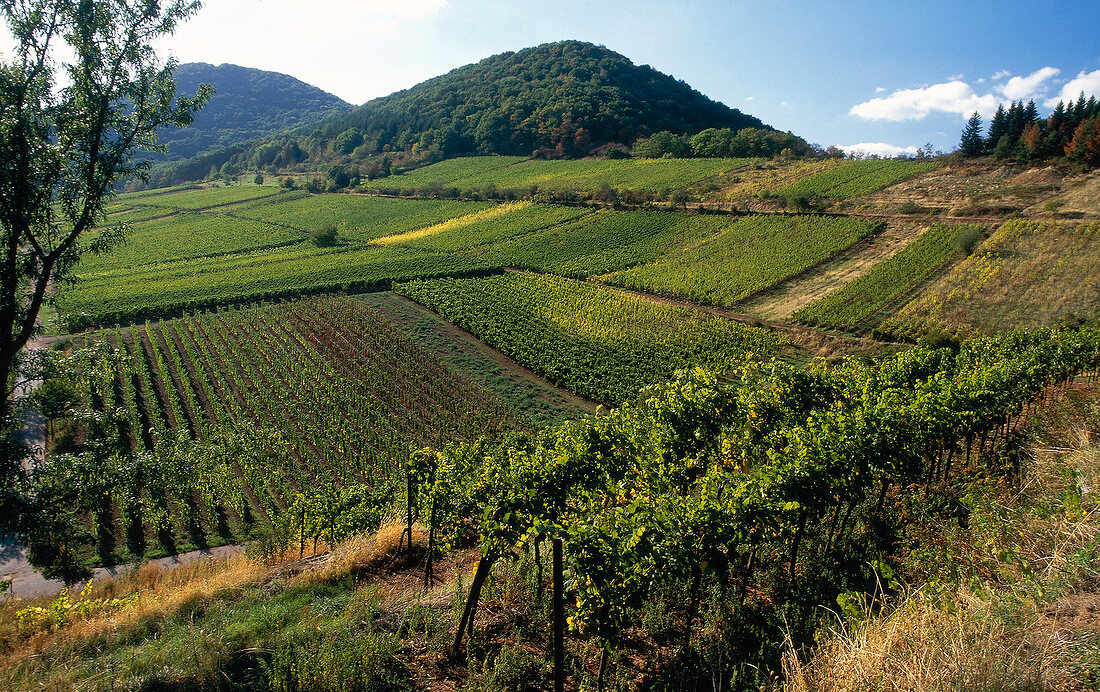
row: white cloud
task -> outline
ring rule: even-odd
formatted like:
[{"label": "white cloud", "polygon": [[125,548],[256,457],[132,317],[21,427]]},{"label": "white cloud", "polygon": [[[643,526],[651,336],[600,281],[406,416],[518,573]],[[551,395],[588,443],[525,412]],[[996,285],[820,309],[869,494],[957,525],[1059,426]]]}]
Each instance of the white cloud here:
[{"label": "white cloud", "polygon": [[755,96],[749,96],[744,98],[747,101],[751,101],[755,100]]},{"label": "white cloud", "polygon": [[883,87],[876,87],[875,90],[876,93],[881,93],[886,91],[887,90]]},{"label": "white cloud", "polygon": [[1055,107],[1059,100],[1065,102],[1076,101],[1079,95],[1084,92],[1086,99],[1090,96],[1096,96],[1100,99],[1100,69],[1088,73],[1081,71],[1076,77],[1065,84],[1061,89],[1058,96],[1043,102],[1048,107]]},{"label": "white cloud", "polygon": [[1007,98],[1014,101],[1018,100],[1022,101],[1039,96],[1047,91],[1043,84],[1062,72],[1057,68],[1046,66],[1025,77],[1013,77],[1004,84],[997,87],[998,91]]},{"label": "white cloud", "polygon": [[961,73],[960,74],[954,75],[947,77],[948,81],[959,81],[963,79],[965,75]]},{"label": "white cloud", "polygon": [[865,142],[855,144],[840,146],[845,153],[866,156],[875,155],[885,157],[893,157],[905,154],[906,155],[916,154],[918,146],[906,146],[902,147],[880,142]]},{"label": "white cloud", "polygon": [[867,120],[886,120],[896,122],[915,119],[922,119],[934,111],[952,113],[965,117],[976,111],[983,114],[993,114],[999,100],[992,95],[978,95],[967,83],[957,80],[915,89],[898,90],[885,97],[875,98],[852,107],[850,113]]},{"label": "white cloud", "polygon": [[1009,77],[1013,74],[1007,70],[1001,70],[994,73],[990,78],[994,81],[1002,79],[1006,77]]}]

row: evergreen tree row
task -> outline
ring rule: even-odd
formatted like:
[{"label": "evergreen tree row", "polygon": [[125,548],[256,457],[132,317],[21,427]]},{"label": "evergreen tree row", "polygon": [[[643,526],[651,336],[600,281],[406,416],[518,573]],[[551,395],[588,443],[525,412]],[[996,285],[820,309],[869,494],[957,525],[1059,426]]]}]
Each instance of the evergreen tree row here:
[{"label": "evergreen tree row", "polygon": [[1062,155],[1090,166],[1100,165],[1100,104],[1094,95],[1086,99],[1083,91],[1077,100],[1068,104],[1060,101],[1046,120],[1039,117],[1036,105],[1032,99],[1026,103],[1013,101],[1007,108],[1001,103],[990,121],[988,133],[984,136],[981,116],[976,112],[970,117],[961,137],[960,150],[963,155],[969,157],[992,155],[999,160],[1014,160],[1022,164]]}]

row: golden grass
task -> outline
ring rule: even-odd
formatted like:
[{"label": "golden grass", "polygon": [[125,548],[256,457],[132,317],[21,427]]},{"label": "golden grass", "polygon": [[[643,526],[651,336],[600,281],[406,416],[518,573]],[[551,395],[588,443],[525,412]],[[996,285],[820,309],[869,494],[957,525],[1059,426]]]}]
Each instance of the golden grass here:
[{"label": "golden grass", "polygon": [[447,232],[466,228],[476,223],[491,220],[532,205],[532,202],[522,201],[495,206],[485,210],[461,216],[430,226],[398,234],[376,238],[372,244],[387,246],[398,245]]},{"label": "golden grass", "polygon": [[[304,562],[299,562],[298,550],[288,550],[275,559],[261,560],[244,554],[198,561],[177,567],[165,568],[155,563],[148,563],[125,575],[95,582],[88,598],[123,598],[137,593],[137,601],[121,609],[94,614],[57,628],[46,623],[33,628],[17,625],[16,611],[29,606],[48,606],[52,598],[12,599],[0,604],[0,646],[4,652],[0,664],[0,671],[9,670],[24,660],[47,651],[64,652],[91,641],[109,641],[124,632],[156,629],[150,625],[184,609],[196,609],[220,592],[263,584],[281,573],[291,574],[294,583],[305,584],[335,581],[353,573],[378,567],[397,555],[403,528],[401,523],[388,523],[372,536],[356,536],[331,549],[321,544],[316,554],[307,554]],[[414,525],[414,544],[426,544],[427,532],[421,525]]]},{"label": "golden grass", "polygon": [[161,618],[187,604],[211,598],[217,591],[258,583],[267,572],[269,567],[243,555],[198,561],[172,569],[165,569],[153,563],[144,565],[129,575],[105,580],[94,585],[89,597],[98,598],[118,598],[132,594],[139,595],[136,602],[122,609],[93,615],[85,619],[76,620],[61,628],[42,627],[32,631],[20,631],[15,625],[15,610],[32,604],[47,605],[50,599],[18,600],[6,602],[0,612],[0,622],[4,623],[3,640],[10,653],[0,663],[0,670],[11,666],[26,657],[36,655],[48,648],[64,649],[89,640],[108,638],[129,627],[139,627],[145,622]]},{"label": "golden grass", "polygon": [[903,335],[915,335],[927,329],[944,326],[966,332],[1049,326],[1066,319],[1100,316],[1100,307],[1095,300],[1100,287],[1100,224],[1039,223],[1014,220],[1005,223],[970,257],[925,290],[883,325],[884,329]]},{"label": "golden grass", "polygon": [[[383,524],[375,534],[368,536],[355,536],[339,544],[331,552],[321,567],[304,572],[296,577],[298,583],[316,583],[336,581],[354,573],[379,567],[395,558],[402,543],[402,537],[405,527],[401,522],[394,521]],[[421,524],[413,524],[413,544],[426,545],[428,532]]]},{"label": "golden grass", "polygon": [[[944,692],[962,690],[1049,690],[1054,680],[1056,653],[1053,649],[1054,638],[1037,636],[1027,626],[1015,628],[992,613],[991,602],[961,591],[948,609],[917,598],[908,600],[885,617],[873,618],[851,631],[839,627],[810,663],[803,664],[792,651],[783,658],[787,692],[829,692],[879,690],[887,691]],[[1033,614],[1030,625],[1039,619]]]}]

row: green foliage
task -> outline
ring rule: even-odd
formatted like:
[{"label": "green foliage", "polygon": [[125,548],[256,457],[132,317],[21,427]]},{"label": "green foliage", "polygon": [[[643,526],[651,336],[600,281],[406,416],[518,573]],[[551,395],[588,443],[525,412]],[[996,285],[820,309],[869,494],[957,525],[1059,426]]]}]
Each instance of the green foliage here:
[{"label": "green foliage", "polygon": [[632,142],[637,136],[660,130],[697,131],[705,127],[765,127],[759,120],[704,97],[686,85],[647,66],[635,66],[624,56],[591,44],[567,41],[497,55],[422,83],[404,91],[369,102],[346,114],[330,116],[313,127],[298,130],[317,139],[332,140],[350,128],[359,128],[371,152],[381,152],[387,145],[394,150],[437,150],[447,157],[473,152],[526,155],[539,148],[553,149],[568,155],[583,155],[602,142]]},{"label": "green foliage", "polygon": [[399,640],[395,636],[382,633],[365,633],[342,631],[329,634],[323,638],[303,637],[299,640],[282,644],[275,652],[265,671],[267,689],[276,692],[402,692],[416,689],[407,668],[399,659]]},{"label": "green foliage", "polygon": [[960,144],[960,150],[965,157],[974,157],[982,155],[985,149],[985,144],[982,135],[982,123],[981,118],[978,112],[974,112],[968,121],[966,126],[963,131]]},{"label": "green foliage", "polygon": [[836,291],[796,312],[793,319],[827,327],[852,330],[864,326],[873,326],[873,318],[921,282],[960,254],[960,242],[973,244],[974,240],[968,240],[971,234],[981,235],[981,226],[953,226],[936,224],[893,256],[880,262],[869,271]]},{"label": "green foliage", "polygon": [[105,251],[119,240],[119,234],[103,233],[92,243],[79,242],[102,218],[117,183],[128,177],[145,173],[148,165],[133,159],[138,147],[155,147],[160,128],[187,126],[209,96],[208,88],[191,97],[176,97],[172,74],[174,62],[159,60],[150,43],[169,32],[196,11],[199,3],[183,0],[152,4],[137,0],[118,0],[99,4],[44,0],[31,3],[3,3],[0,12],[13,43],[0,64],[0,92],[3,96],[0,127],[0,205],[0,241],[4,258],[0,273],[0,436],[6,438],[10,432],[17,357],[35,330],[48,287],[66,279],[81,255]]},{"label": "green foliage", "polygon": [[571,627],[613,651],[673,585],[687,585],[687,603],[679,603],[685,628],[683,673],[691,671],[692,624],[704,611],[715,616],[698,635],[707,653],[730,653],[706,672],[727,682],[760,666],[774,669],[784,643],[808,644],[821,621],[819,609],[839,604],[846,614],[860,597],[891,583],[892,522],[904,521],[905,506],[892,510],[885,502],[890,487],[919,507],[931,496],[926,513],[966,517],[938,486],[950,473],[951,460],[988,441],[994,456],[1008,444],[1007,426],[1040,394],[1100,365],[1100,331],[1038,331],[977,339],[961,344],[958,352],[922,347],[871,363],[853,360],[831,369],[800,370],[783,364],[745,362],[733,378],[721,381],[700,370],[679,373],[674,382],[647,390],[645,400],[542,432],[533,439],[510,439],[497,446],[458,447],[439,454],[436,466],[458,496],[475,496],[482,501],[471,519],[481,537],[483,561],[508,556],[537,538],[562,540]]},{"label": "green foliage", "polygon": [[736,132],[730,129],[720,129],[708,128],[689,139],[694,157],[756,157],[773,158],[786,151],[798,155],[804,155],[810,152],[810,147],[804,140],[790,133],[782,133],[777,131],[746,128]]},{"label": "green foliage", "polygon": [[670,376],[678,368],[699,365],[728,371],[749,352],[764,355],[777,352],[788,341],[784,337],[759,329],[747,327],[688,308],[665,305],[602,287],[554,277],[529,274],[510,274],[486,279],[424,281],[397,285],[395,290],[428,307],[543,376],[589,398],[613,404],[633,399],[643,387]]},{"label": "green foliage", "polygon": [[314,230],[310,232],[310,238],[314,245],[321,247],[331,247],[336,246],[339,242],[339,236],[335,225],[329,224]]},{"label": "green foliage", "polygon": [[17,611],[16,616],[20,627],[26,629],[38,629],[45,626],[62,627],[82,618],[127,607],[137,602],[138,595],[134,594],[125,598],[111,598],[97,599],[89,597],[93,581],[89,580],[75,599],[68,589],[62,590],[60,594],[45,607],[31,606]]},{"label": "green foliage", "polygon": [[771,287],[783,280],[813,266],[875,231],[876,225],[865,221],[834,217],[801,216],[797,217],[751,216],[728,223],[724,230],[682,251],[655,257],[652,263],[612,274],[604,279],[611,284],[662,295],[673,296],[711,305],[731,306],[753,294]]}]

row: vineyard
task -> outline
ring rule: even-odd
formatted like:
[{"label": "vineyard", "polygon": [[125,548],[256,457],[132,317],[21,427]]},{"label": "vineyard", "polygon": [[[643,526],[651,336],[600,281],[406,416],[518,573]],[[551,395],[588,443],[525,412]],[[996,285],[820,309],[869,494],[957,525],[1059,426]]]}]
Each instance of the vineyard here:
[{"label": "vineyard", "polygon": [[98,324],[122,322],[175,313],[179,311],[328,292],[386,289],[395,282],[427,277],[479,275],[493,270],[477,259],[459,255],[447,255],[395,247],[362,249],[281,248],[271,251],[186,261],[161,266],[119,270],[83,280],[67,293],[60,304],[68,314],[67,324],[74,329]]},{"label": "vineyard", "polygon": [[448,220],[485,210],[490,205],[473,202],[448,202],[433,200],[402,200],[346,195],[315,195],[278,204],[257,206],[237,213],[243,217],[281,226],[287,226],[308,232],[318,230],[327,225],[335,226],[341,240],[355,244],[362,244],[386,235],[401,233],[442,223]]},{"label": "vineyard", "polygon": [[484,261],[498,265],[545,272],[580,278],[607,273],[652,261],[684,246],[711,236],[730,224],[729,218],[722,216],[689,216],[657,211],[636,211],[624,212],[601,210],[567,223],[488,248],[480,257]]},{"label": "vineyard", "polygon": [[[646,390],[646,400],[547,431],[532,443],[458,449],[412,456],[408,469],[419,515],[440,542],[474,522],[482,552],[454,637],[453,655],[460,653],[464,637],[472,635],[479,600],[496,562],[533,549],[546,540],[551,544],[551,632],[555,680],[563,679],[566,628],[605,653],[634,646],[656,602],[676,613],[677,626],[663,641],[686,652],[733,649],[750,668],[726,661],[707,672],[755,688],[776,665],[785,644],[806,645],[829,615],[820,611],[851,588],[871,592],[889,566],[882,555],[900,542],[904,524],[962,512],[945,491],[952,470],[1006,451],[1020,418],[1060,392],[1078,375],[1095,381],[1100,363],[1100,331],[1046,331],[967,341],[959,350],[919,348],[870,363],[852,360],[835,369],[799,369],[775,363],[746,363],[727,384],[700,370],[681,373],[674,382]],[[704,623],[717,611],[724,623],[717,631]],[[597,679],[603,679],[608,656],[601,653]]]},{"label": "vineyard", "polygon": [[802,196],[810,198],[825,198],[843,199],[872,193],[942,166],[942,163],[934,161],[902,161],[883,159],[848,161],[842,165],[831,168],[798,181],[778,191],[779,196],[791,197]]},{"label": "vineyard", "polygon": [[399,175],[373,180],[366,185],[378,189],[396,188],[403,189],[439,186],[467,191],[494,188],[502,190],[570,190],[578,192],[596,191],[602,188],[625,189],[656,192],[681,188],[752,164],[755,159],[644,159],[622,160],[561,160],[551,161],[523,159],[518,157],[469,157],[449,160]]},{"label": "vineyard", "polygon": [[759,215],[744,218],[730,225],[725,231],[702,243],[651,263],[604,277],[607,283],[660,295],[671,296],[709,305],[731,306],[819,263],[862,238],[876,232],[877,224],[849,218],[805,216],[785,217]]},{"label": "vineyard", "polygon": [[482,279],[419,281],[396,285],[395,290],[434,311],[540,375],[587,398],[613,405],[632,400],[648,385],[671,377],[677,369],[701,365],[725,373],[750,356],[765,357],[780,353],[789,343],[786,338],[765,330],[742,325],[689,308],[667,305],[599,286],[556,277],[531,274],[509,274]]},{"label": "vineyard", "polygon": [[[328,488],[353,488],[376,505],[362,510],[377,513],[391,494],[409,449],[429,444],[440,448],[455,441],[499,433],[515,425],[512,415],[479,388],[457,378],[364,304],[351,299],[319,298],[307,301],[209,313],[100,333],[89,339],[101,357],[83,393],[96,412],[88,435],[102,440],[116,434],[122,453],[98,468],[121,479],[102,502],[90,497],[78,503],[91,514],[100,559],[106,562],[241,539],[255,522],[284,514],[302,492]],[[73,478],[87,469],[80,464],[59,463],[51,470],[55,483],[93,490],[98,484]]]},{"label": "vineyard", "polygon": [[876,265],[867,273],[820,300],[795,313],[792,319],[821,326],[850,330],[869,325],[868,321],[960,254],[959,238],[966,233],[979,234],[981,227],[934,225],[914,241],[890,258]]}]

